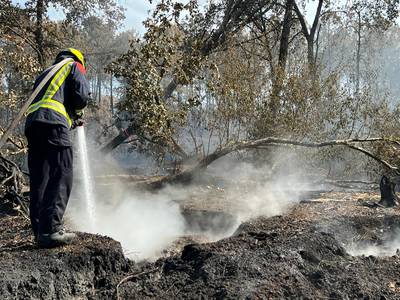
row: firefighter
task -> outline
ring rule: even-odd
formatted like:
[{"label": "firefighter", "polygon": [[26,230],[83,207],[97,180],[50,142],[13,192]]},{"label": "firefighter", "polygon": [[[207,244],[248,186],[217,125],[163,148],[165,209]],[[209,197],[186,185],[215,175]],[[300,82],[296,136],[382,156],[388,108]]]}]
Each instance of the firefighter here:
[{"label": "firefighter", "polygon": [[[84,109],[90,99],[89,85],[85,75],[86,71],[84,56],[80,51],[73,48],[69,48],[60,52],[57,56],[54,65],[68,58],[66,62],[44,86],[28,108],[24,131],[28,141],[28,165],[30,177],[30,217],[33,233],[38,246],[42,248],[50,248],[69,243],[75,238],[75,234],[64,231],[62,224],[63,216],[67,206],[72,186],[73,174],[73,154],[70,130],[83,124],[82,118]],[[50,67],[38,76],[35,82],[34,89],[40,84],[52,67]]]}]

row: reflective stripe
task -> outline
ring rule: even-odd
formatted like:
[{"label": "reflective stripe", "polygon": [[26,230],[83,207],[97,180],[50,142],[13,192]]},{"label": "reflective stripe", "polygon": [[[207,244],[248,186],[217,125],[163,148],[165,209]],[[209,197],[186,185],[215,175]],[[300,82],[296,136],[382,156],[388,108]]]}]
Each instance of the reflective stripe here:
[{"label": "reflective stripe", "polygon": [[27,111],[27,115],[34,112],[40,108],[46,108],[51,109],[59,113],[64,116],[67,120],[70,127],[72,126],[72,121],[67,112],[64,105],[56,100],[52,100],[44,99],[33,104],[29,107]]},{"label": "reflective stripe", "polygon": [[54,96],[57,92],[71,71],[73,62],[68,62],[59,70],[53,78],[48,87],[44,96],[43,95],[43,99],[53,99]]},{"label": "reflective stripe", "polygon": [[68,62],[59,70],[53,78],[48,87],[42,99],[41,100],[30,105],[26,113],[27,116],[40,108],[46,108],[51,109],[57,112],[65,117],[70,127],[72,126],[72,121],[67,112],[64,105],[60,102],[52,99],[59,89],[64,82],[71,71],[73,62]]}]

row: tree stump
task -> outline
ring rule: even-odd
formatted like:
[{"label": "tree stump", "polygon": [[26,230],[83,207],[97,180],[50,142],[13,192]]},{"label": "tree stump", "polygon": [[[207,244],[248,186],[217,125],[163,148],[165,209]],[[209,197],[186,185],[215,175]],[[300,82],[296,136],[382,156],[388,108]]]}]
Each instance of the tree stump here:
[{"label": "tree stump", "polygon": [[395,183],[388,178],[388,177],[384,175],[381,179],[380,183],[380,187],[381,199],[379,202],[379,204],[385,207],[392,207],[397,206],[399,205],[399,201],[398,197],[395,192]]}]

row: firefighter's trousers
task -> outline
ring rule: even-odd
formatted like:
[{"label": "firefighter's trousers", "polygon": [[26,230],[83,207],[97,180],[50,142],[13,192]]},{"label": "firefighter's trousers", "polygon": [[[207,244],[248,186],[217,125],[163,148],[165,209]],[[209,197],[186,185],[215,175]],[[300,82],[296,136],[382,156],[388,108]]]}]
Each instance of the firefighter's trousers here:
[{"label": "firefighter's trousers", "polygon": [[49,143],[46,131],[33,129],[28,132],[28,164],[30,176],[30,217],[33,231],[35,235],[40,234],[54,233],[61,229],[63,217],[67,206],[72,187],[73,173],[73,153],[72,146],[62,146]]}]

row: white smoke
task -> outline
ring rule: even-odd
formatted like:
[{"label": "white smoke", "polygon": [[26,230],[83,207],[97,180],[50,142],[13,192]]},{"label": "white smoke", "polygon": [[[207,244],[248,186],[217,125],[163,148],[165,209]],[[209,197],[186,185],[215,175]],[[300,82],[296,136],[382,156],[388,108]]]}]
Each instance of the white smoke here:
[{"label": "white smoke", "polygon": [[382,245],[373,244],[368,242],[361,242],[349,245],[348,244],[345,248],[348,253],[353,256],[392,256],[398,254],[400,247],[400,239],[395,240],[386,242]]},{"label": "white smoke", "polygon": [[396,229],[392,232],[386,233],[381,229],[376,231],[377,234],[381,236],[382,240],[376,242],[359,240],[354,240],[354,236],[358,236],[355,232],[352,237],[344,241],[344,247],[349,254],[353,256],[389,256],[398,255],[400,250],[400,233],[398,229]]},{"label": "white smoke", "polygon": [[184,220],[180,212],[179,206],[161,195],[150,195],[137,192],[132,195],[126,195],[120,203],[113,207],[101,206],[98,210],[97,221],[98,219],[97,228],[98,233],[110,236],[121,242],[123,248],[135,258],[140,259],[159,256],[161,251],[173,241],[183,234],[184,230]]},{"label": "white smoke", "polygon": [[290,172],[285,172],[279,173],[271,166],[257,166],[251,163],[241,162],[228,157],[216,163],[212,171],[216,175],[228,180],[225,188],[226,192],[226,196],[233,208],[235,213],[241,221],[260,216],[269,217],[282,214],[287,211],[290,207],[299,202],[302,191],[308,190],[309,186],[304,180],[300,181],[301,173],[297,173],[291,170],[299,170],[301,168],[292,157],[284,154],[282,155],[275,155],[274,161],[285,160],[292,160]]},{"label": "white smoke", "polygon": [[[147,258],[156,257],[160,255],[162,250],[178,237],[183,235],[185,227],[184,219],[180,211],[179,205],[171,201],[171,199],[160,193],[156,194],[133,190],[128,190],[120,183],[115,182],[109,187],[110,191],[103,195],[96,194],[96,205],[95,226],[94,233],[105,235],[109,236],[121,242],[122,247],[127,255],[134,259],[141,260]],[[86,211],[81,209],[82,203],[76,198],[72,198],[68,216],[74,230],[88,231],[87,222],[85,220]]]},{"label": "white smoke", "polygon": [[[91,232],[109,236],[121,242],[122,247],[127,255],[136,260],[150,259],[158,257],[179,238],[186,235],[199,235],[207,241],[214,241],[231,235],[243,221],[259,216],[272,216],[282,214],[290,207],[300,199],[297,190],[307,188],[297,180],[295,174],[274,176],[271,180],[274,171],[267,167],[257,167],[249,163],[242,163],[235,159],[229,158],[223,159],[213,166],[206,176],[211,176],[214,186],[204,189],[205,182],[197,183],[189,187],[169,186],[155,193],[145,192],[134,187],[126,181],[121,180],[111,175],[109,180],[101,179],[96,181],[100,175],[108,175],[108,169],[117,170],[116,163],[110,158],[96,157],[97,151],[89,149],[91,165],[95,167],[96,202],[95,215],[95,229]],[[80,231],[89,231],[80,174],[77,174],[73,193],[67,212],[67,217],[73,229]],[[181,209],[191,202],[195,213],[195,218],[205,218],[200,223],[189,224]],[[196,211],[206,211],[204,215],[196,215]],[[208,210],[215,214],[207,214]]]}]

